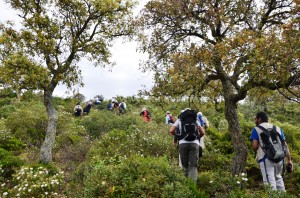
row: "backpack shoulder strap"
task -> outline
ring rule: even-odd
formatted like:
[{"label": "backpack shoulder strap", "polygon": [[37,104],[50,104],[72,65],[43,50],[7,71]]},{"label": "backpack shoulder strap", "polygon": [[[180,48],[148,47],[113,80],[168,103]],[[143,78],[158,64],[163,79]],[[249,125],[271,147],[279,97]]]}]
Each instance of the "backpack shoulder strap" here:
[{"label": "backpack shoulder strap", "polygon": [[256,126],[263,131],[264,131],[268,133],[269,133],[267,129],[260,125]]},{"label": "backpack shoulder strap", "polygon": [[273,125],[273,130],[277,133],[280,140],[282,144],[285,144],[285,140],[282,138],[281,133],[278,132],[276,127],[277,126]]}]

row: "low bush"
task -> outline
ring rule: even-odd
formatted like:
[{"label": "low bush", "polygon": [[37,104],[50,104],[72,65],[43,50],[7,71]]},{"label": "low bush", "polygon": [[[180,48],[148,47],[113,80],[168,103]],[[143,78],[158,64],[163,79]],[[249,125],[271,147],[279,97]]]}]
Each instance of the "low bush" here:
[{"label": "low bush", "polygon": [[183,172],[177,167],[173,167],[169,165],[169,161],[164,157],[148,157],[144,158],[139,155],[132,155],[131,157],[122,159],[119,164],[109,165],[101,161],[99,161],[91,166],[86,173],[85,180],[85,197],[207,197],[204,192],[201,192],[193,186],[193,183],[188,181]]},{"label": "low bush", "polygon": [[36,166],[25,166],[15,172],[17,173],[12,175],[12,179],[4,181],[1,185],[0,194],[4,197],[63,197],[64,182],[63,181],[63,172],[60,172],[50,167]]}]

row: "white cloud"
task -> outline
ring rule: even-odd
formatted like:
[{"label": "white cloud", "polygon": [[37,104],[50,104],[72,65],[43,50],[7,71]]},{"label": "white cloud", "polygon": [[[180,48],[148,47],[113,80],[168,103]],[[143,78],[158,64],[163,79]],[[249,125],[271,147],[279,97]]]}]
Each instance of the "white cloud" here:
[{"label": "white cloud", "polygon": [[[78,89],[81,94],[85,95],[87,100],[92,98],[96,95],[102,94],[107,99],[117,95],[122,96],[129,96],[136,95],[140,89],[144,89],[143,85],[145,85],[147,89],[150,89],[153,83],[151,73],[142,73],[139,69],[140,60],[144,60],[147,58],[145,54],[136,53],[137,42],[130,42],[124,43],[120,40],[117,40],[112,48],[112,56],[111,60],[116,63],[111,72],[109,68],[95,68],[92,64],[85,60],[82,60],[79,64],[82,70],[83,83],[86,85],[82,88],[77,86],[74,88]],[[1,16],[0,21],[4,22],[8,20],[18,20],[17,13],[13,10],[2,0],[0,0],[0,10]],[[68,91],[65,86],[60,85],[54,90],[54,95],[57,96],[64,97],[72,95],[72,91]],[[148,1],[146,0],[141,0],[138,9],[139,9]],[[66,93],[66,91],[70,92]]]}]

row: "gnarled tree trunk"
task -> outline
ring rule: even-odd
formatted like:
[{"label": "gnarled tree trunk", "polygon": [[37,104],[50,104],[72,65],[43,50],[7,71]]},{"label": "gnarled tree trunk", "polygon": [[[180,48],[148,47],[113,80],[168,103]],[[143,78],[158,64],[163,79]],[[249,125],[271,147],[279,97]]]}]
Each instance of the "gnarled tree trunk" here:
[{"label": "gnarled tree trunk", "polygon": [[44,104],[46,107],[47,112],[48,116],[48,122],[46,134],[45,139],[42,145],[40,152],[40,161],[43,163],[51,163],[52,161],[52,150],[55,139],[56,134],[56,130],[57,126],[58,116],[53,103],[53,96],[52,98],[53,91],[44,90]]},{"label": "gnarled tree trunk", "polygon": [[234,90],[231,89],[231,86],[229,82],[225,83],[223,83],[224,90],[225,108],[225,115],[226,119],[228,122],[228,128],[233,146],[234,148],[234,155],[232,163],[232,175],[238,175],[241,173],[245,173],[246,169],[246,165],[248,152],[247,146],[241,132],[239,120],[238,118],[237,103],[232,96],[234,95]]}]

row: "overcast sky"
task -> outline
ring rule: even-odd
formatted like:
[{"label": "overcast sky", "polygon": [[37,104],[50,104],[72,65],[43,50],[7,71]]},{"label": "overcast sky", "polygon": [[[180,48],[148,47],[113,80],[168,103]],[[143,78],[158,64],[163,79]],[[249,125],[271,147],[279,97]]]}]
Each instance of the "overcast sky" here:
[{"label": "overcast sky", "polygon": [[[141,60],[144,60],[148,57],[144,54],[138,53],[136,52],[137,42],[132,42],[122,43],[122,40],[117,40],[111,51],[112,53],[112,61],[117,64],[110,70],[106,68],[95,67],[86,60],[83,59],[79,64],[82,70],[82,75],[84,87],[77,87],[80,93],[86,97],[86,100],[92,99],[96,95],[103,95],[105,99],[109,99],[115,96],[132,96],[137,94],[139,90],[145,89],[149,90],[153,84],[153,76],[150,72],[142,73],[139,69],[139,64]],[[3,0],[0,0],[0,21],[4,22],[8,20],[14,20],[18,18],[15,11],[10,8]],[[66,97],[72,95],[72,91],[67,92],[68,90],[63,86],[59,85],[54,92],[54,96]],[[140,9],[144,5],[147,0],[139,0],[140,4],[137,9]]]}]

